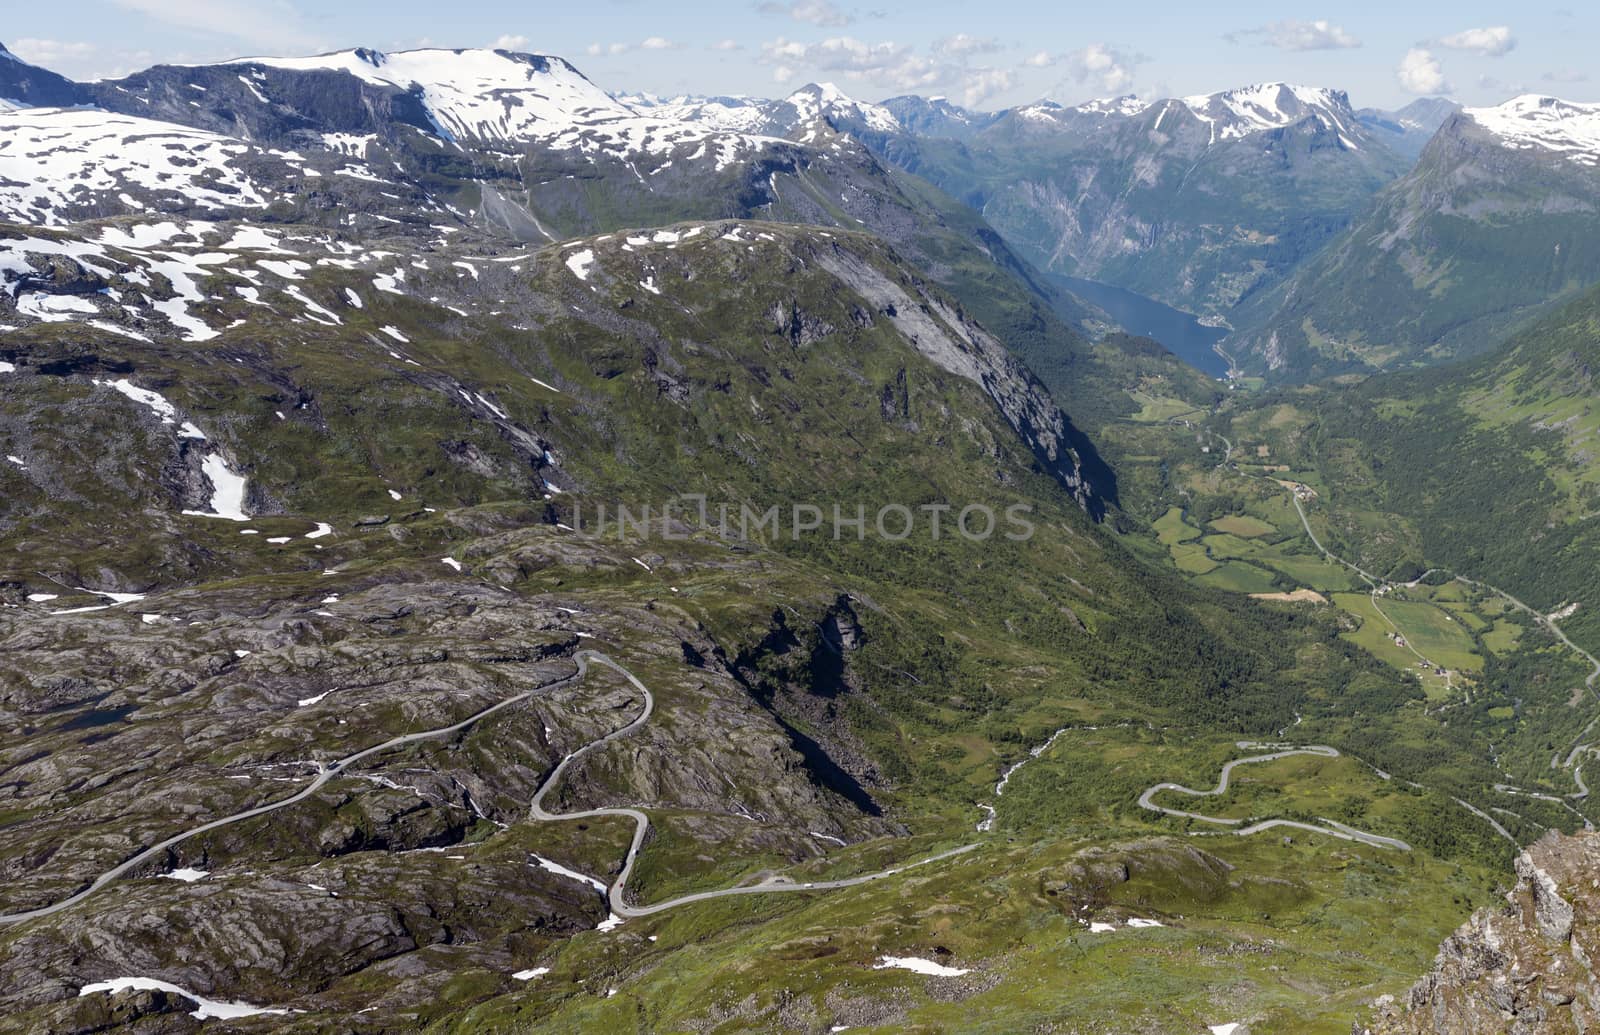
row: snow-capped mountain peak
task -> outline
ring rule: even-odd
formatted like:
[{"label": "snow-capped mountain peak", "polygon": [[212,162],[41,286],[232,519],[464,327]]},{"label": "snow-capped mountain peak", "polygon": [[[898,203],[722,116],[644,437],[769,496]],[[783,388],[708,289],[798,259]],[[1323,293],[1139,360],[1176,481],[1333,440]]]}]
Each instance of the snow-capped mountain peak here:
[{"label": "snow-capped mountain peak", "polygon": [[785,102],[793,107],[801,121],[808,122],[821,118],[847,123],[859,123],[872,131],[888,133],[897,132],[900,128],[898,121],[890,111],[882,106],[856,101],[832,83],[811,83],[798,89],[785,98]]},{"label": "snow-capped mountain peak", "polygon": [[637,109],[657,117],[729,131],[787,137],[793,137],[820,120],[825,121],[843,131],[862,130],[885,134],[899,132],[902,127],[892,112],[883,106],[856,101],[832,83],[809,83],[780,100],[745,97],[682,97],[664,101],[644,95],[629,95],[622,99]]},{"label": "snow-capped mountain peak", "polygon": [[933,96],[926,99],[930,109],[939,113],[943,116],[962,123],[970,123],[974,121],[972,113],[966,109],[954,104],[946,96]]},{"label": "snow-capped mountain peak", "polygon": [[1177,112],[1186,112],[1208,127],[1209,143],[1220,143],[1295,124],[1310,118],[1319,118],[1325,127],[1339,134],[1349,149],[1361,150],[1362,128],[1343,91],[1273,82],[1248,86],[1216,93],[1150,102],[1133,95],[1095,99],[1068,108],[1046,99],[1010,110],[1022,122],[1098,133],[1111,130],[1129,120],[1152,117],[1158,130]]},{"label": "snow-capped mountain peak", "polygon": [[1520,96],[1494,107],[1464,109],[1463,114],[1513,148],[1521,150],[1538,149],[1558,153],[1578,163],[1593,166],[1600,165],[1600,105],[1569,102],[1553,97],[1529,94]]},{"label": "snow-capped mountain peak", "polygon": [[1151,106],[1149,102],[1142,101],[1133,94],[1116,97],[1095,99],[1076,106],[1074,110],[1082,113],[1123,116],[1135,116]]},{"label": "snow-capped mountain peak", "polygon": [[1066,110],[1059,103],[1045,99],[1015,109],[1017,116],[1029,122],[1055,123],[1062,112]]},{"label": "snow-capped mountain peak", "polygon": [[367,82],[419,93],[442,133],[451,137],[490,141],[518,140],[545,135],[553,128],[577,119],[588,122],[637,117],[636,113],[595,85],[564,59],[483,49],[452,50],[426,49],[384,53],[366,47],[307,57],[262,57],[228,61],[225,65],[258,66],[295,71],[341,71]]},{"label": "snow-capped mountain peak", "polygon": [[670,107],[636,108],[613,97],[560,57],[486,49],[424,49],[390,52],[361,48],[305,57],[256,57],[231,60],[204,67],[211,72],[221,71],[244,85],[260,104],[298,109],[293,98],[276,96],[285,75],[334,73],[350,76],[371,87],[404,93],[440,139],[490,148],[521,148],[532,143],[583,154],[602,152],[627,159],[642,155],[668,159],[679,153],[714,153],[718,169],[777,141],[752,135],[744,129],[674,118]]},{"label": "snow-capped mountain peak", "polygon": [[1351,144],[1358,130],[1358,122],[1344,91],[1274,82],[1253,85],[1206,95],[1197,95],[1181,98],[1182,102],[1197,118],[1212,124],[1213,140],[1226,140],[1293,124],[1312,115],[1321,116]]},{"label": "snow-capped mountain peak", "polygon": [[847,106],[855,104],[854,100],[835,84],[831,82],[814,82],[806,85],[795,91],[795,95],[804,94],[815,96],[825,105],[840,105]]}]

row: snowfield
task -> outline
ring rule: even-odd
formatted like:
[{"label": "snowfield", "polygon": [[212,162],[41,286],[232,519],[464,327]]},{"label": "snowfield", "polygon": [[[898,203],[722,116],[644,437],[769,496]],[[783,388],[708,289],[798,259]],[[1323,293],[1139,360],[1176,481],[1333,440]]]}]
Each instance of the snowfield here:
[{"label": "snowfield", "polygon": [[79,992],[79,998],[99,993],[115,993],[127,990],[140,990],[163,991],[182,996],[196,1003],[198,1008],[189,1015],[199,1020],[216,1019],[237,1019],[260,1015],[285,1015],[291,1012],[285,1009],[261,1007],[245,1003],[212,1000],[188,991],[174,984],[156,979],[140,977],[122,977],[84,985]]},{"label": "snowfield", "polygon": [[902,957],[884,956],[874,965],[873,969],[902,969],[930,976],[960,976],[970,973],[969,969],[949,967],[930,960],[916,957]]},{"label": "snowfield", "polygon": [[133,187],[181,203],[213,209],[264,208],[271,200],[234,162],[256,149],[242,141],[178,125],[89,109],[24,109],[0,113],[0,217],[13,222],[53,226],[70,222],[60,210],[97,205]]},{"label": "snowfield", "polygon": [[246,491],[246,479],[232,471],[220,455],[214,453],[205,457],[202,463],[202,469],[213,485],[210,512],[183,510],[184,515],[219,518],[242,522],[249,520],[249,515],[244,512],[243,508]]},{"label": "snowfield", "polygon": [[1521,150],[1538,149],[1558,153],[1577,163],[1589,166],[1600,166],[1600,104],[1582,104],[1563,101],[1553,97],[1528,94],[1520,96],[1495,107],[1464,109],[1463,113],[1513,148]]},{"label": "snowfield", "polygon": [[[644,155],[669,159],[681,151],[708,147],[716,154],[718,170],[781,141],[639,111],[613,98],[562,58],[484,49],[421,49],[385,53],[363,48],[307,57],[259,57],[222,63],[247,70],[252,66],[293,70],[342,71],[363,81],[418,92],[438,134],[445,139],[504,144],[538,142],[583,153],[603,152],[620,157]],[[364,138],[342,137],[330,142],[342,153],[365,152]],[[240,76],[256,91],[270,88],[263,82]]]},{"label": "snowfield", "polygon": [[592,249],[583,249],[568,256],[565,260],[565,264],[574,275],[580,280],[587,281],[591,269],[595,261],[595,257]]}]

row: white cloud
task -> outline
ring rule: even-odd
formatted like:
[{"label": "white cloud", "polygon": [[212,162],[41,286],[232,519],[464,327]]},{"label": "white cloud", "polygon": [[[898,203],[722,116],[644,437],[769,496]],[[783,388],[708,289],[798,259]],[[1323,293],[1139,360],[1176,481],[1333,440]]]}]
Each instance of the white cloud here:
[{"label": "white cloud", "polygon": [[958,35],[935,43],[931,54],[918,52],[916,48],[893,41],[870,43],[850,37],[836,37],[812,43],[781,38],[762,44],[760,60],[773,68],[775,82],[787,83],[802,73],[866,84],[886,91],[905,92],[940,91],[960,98],[965,105],[974,106],[1016,84],[1012,71],[968,64],[969,56],[999,47],[992,41]]},{"label": "white cloud", "polygon": [[529,44],[529,38],[523,35],[502,34],[491,45],[491,49],[504,50],[519,52],[525,51]]},{"label": "white cloud", "polygon": [[111,0],[116,6],[143,14],[179,29],[202,34],[221,36],[261,46],[300,49],[312,49],[320,45],[315,37],[304,28],[300,14],[288,0]]},{"label": "white cloud", "polygon": [[1250,39],[1257,39],[1264,44],[1285,50],[1300,51],[1353,48],[1360,47],[1362,43],[1341,27],[1323,19],[1308,21],[1288,19],[1273,22],[1261,27],[1227,34],[1224,38],[1232,42],[1240,42]]},{"label": "white cloud", "polygon": [[24,38],[12,41],[8,49],[25,62],[54,70],[58,65],[70,61],[82,61],[91,57],[98,51],[95,45],[85,42],[72,42],[47,39]]},{"label": "white cloud", "polygon": [[946,80],[949,70],[914,52],[911,47],[894,42],[868,43],[849,37],[836,37],[813,43],[805,43],[782,38],[762,44],[762,61],[778,67],[779,71],[792,70],[799,65],[888,88],[910,91],[929,87]]},{"label": "white cloud", "polygon": [[1514,49],[1517,43],[1508,26],[1489,27],[1468,29],[1438,39],[1438,45],[1451,49],[1474,52],[1487,57],[1500,57]]},{"label": "white cloud", "polygon": [[1572,84],[1586,82],[1591,78],[1587,73],[1575,69],[1565,68],[1544,72],[1541,77],[1543,81],[1561,84]]},{"label": "white cloud", "polygon": [[959,88],[964,106],[971,108],[976,107],[995,95],[1010,89],[1015,85],[1015,75],[1009,70],[984,67],[967,70],[964,74]]},{"label": "white cloud", "polygon": [[784,3],[768,0],[757,5],[757,9],[763,13],[785,15],[797,21],[824,27],[842,27],[854,21],[854,16],[844,11],[828,0],[795,0],[789,3]]},{"label": "white cloud", "polygon": [[959,33],[937,40],[933,45],[933,51],[951,57],[962,58],[981,53],[992,53],[1002,49],[999,41],[991,37],[978,37],[963,33]]},{"label": "white cloud", "polygon": [[710,45],[710,49],[720,51],[733,51],[743,49],[743,45],[736,40],[731,38],[718,41]]},{"label": "white cloud", "polygon": [[[24,61],[81,81],[103,78],[116,78],[150,66],[156,59],[149,50],[117,49],[104,49],[92,43],[33,38],[23,38],[10,42],[9,49]],[[190,60],[187,52],[163,54],[165,60],[179,62]]]},{"label": "white cloud", "polygon": [[1429,50],[1419,47],[1412,47],[1403,57],[1396,71],[1397,78],[1402,88],[1411,93],[1420,95],[1443,94],[1450,93],[1452,89],[1446,80],[1439,60]]},{"label": "white cloud", "polygon": [[1080,83],[1089,82],[1097,89],[1109,94],[1120,94],[1130,89],[1134,81],[1134,70],[1138,58],[1126,54],[1104,43],[1093,43],[1079,50],[1067,54],[1064,59],[1073,80]]},{"label": "white cloud", "polygon": [[1057,63],[1058,58],[1047,51],[1041,50],[1024,59],[1023,64],[1028,67],[1039,68],[1050,67]]},{"label": "white cloud", "polygon": [[653,36],[636,43],[616,42],[605,44],[594,42],[587,45],[584,52],[590,56],[619,56],[635,50],[659,50],[678,49],[680,45],[663,37]]}]

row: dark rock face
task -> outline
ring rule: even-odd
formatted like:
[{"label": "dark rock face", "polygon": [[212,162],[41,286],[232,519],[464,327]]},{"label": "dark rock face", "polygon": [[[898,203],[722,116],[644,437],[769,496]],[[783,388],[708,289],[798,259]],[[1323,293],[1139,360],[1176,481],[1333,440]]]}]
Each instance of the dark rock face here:
[{"label": "dark rock face", "polygon": [[792,301],[788,307],[776,303],[768,313],[775,331],[787,337],[794,347],[805,347],[835,332],[834,326],[826,321],[801,309],[798,302]]},{"label": "dark rock face", "polygon": [[1516,860],[1517,885],[1508,895],[1505,909],[1479,911],[1444,942],[1431,971],[1412,988],[1404,1004],[1380,999],[1369,1033],[1381,1035],[1473,1035],[1494,1031],[1528,1035],[1592,1032],[1600,1026],[1600,979],[1594,971],[1595,951],[1600,945],[1600,833],[1586,832],[1568,837],[1553,831],[1524,851]]},{"label": "dark rock face", "polygon": [[328,70],[293,70],[249,63],[210,67],[158,66],[120,80],[89,84],[82,88],[97,105],[121,113],[173,122],[266,144],[291,145],[312,134],[339,133],[398,139],[407,127],[431,134],[431,123],[419,97],[396,87],[362,81],[348,72]]},{"label": "dark rock face", "polygon": [[784,610],[775,611],[763,639],[724,661],[728,670],[786,731],[795,750],[802,756],[814,782],[845,798],[867,815],[878,816],[883,812],[871,794],[881,780],[877,767],[843,714],[843,699],[857,692],[857,680],[849,668],[848,653],[859,648],[865,637],[848,596],[840,596],[815,623],[791,623]]},{"label": "dark rock face", "polygon": [[186,997],[162,990],[127,990],[113,994],[90,996],[68,1001],[51,1013],[51,1031],[67,1035],[95,1035],[102,1032],[169,1033],[175,1034],[201,1031],[204,1023],[189,1016],[198,1005]]},{"label": "dark rock face", "polygon": [[9,100],[28,107],[68,107],[88,102],[87,94],[82,86],[56,73],[25,63],[0,44],[0,100]]},{"label": "dark rock face", "polygon": [[56,295],[90,295],[104,290],[107,285],[105,278],[98,274],[88,270],[70,256],[27,254],[27,259],[36,272],[32,274],[23,274],[17,281],[17,291],[33,291]]},{"label": "dark rock face", "polygon": [[859,649],[864,640],[864,634],[858,618],[847,595],[841,595],[822,624],[822,633],[825,644],[836,653],[842,653]]}]

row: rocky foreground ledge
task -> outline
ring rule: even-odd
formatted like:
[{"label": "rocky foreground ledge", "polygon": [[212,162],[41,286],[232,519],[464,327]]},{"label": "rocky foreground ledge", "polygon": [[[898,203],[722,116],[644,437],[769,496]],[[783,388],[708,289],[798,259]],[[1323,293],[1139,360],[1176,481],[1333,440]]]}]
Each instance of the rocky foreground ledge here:
[{"label": "rocky foreground ledge", "polygon": [[1517,885],[1508,895],[1506,908],[1480,910],[1444,942],[1430,972],[1413,986],[1403,1005],[1387,995],[1378,1001],[1375,1017],[1364,1035],[1396,1035],[1418,1033],[1543,1035],[1600,1031],[1600,982],[1594,970],[1595,953],[1600,950],[1600,832],[1588,831],[1569,837],[1552,831],[1524,851],[1516,861]]}]

